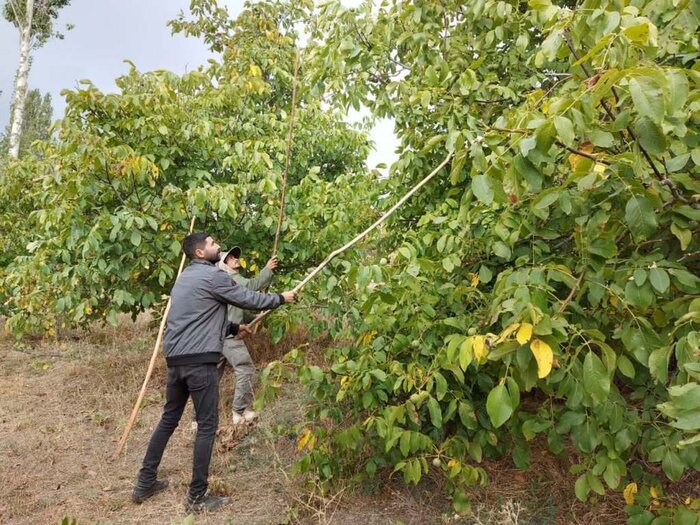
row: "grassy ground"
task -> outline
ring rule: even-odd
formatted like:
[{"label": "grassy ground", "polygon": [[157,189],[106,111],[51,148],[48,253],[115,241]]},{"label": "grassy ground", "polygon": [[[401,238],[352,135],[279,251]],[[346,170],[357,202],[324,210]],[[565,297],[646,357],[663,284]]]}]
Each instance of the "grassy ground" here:
[{"label": "grassy ground", "polygon": [[[68,515],[80,523],[194,523],[185,513],[183,505],[191,470],[192,434],[189,428],[189,408],[166,451],[160,474],[170,479],[170,489],[139,506],[130,502],[130,491],[149,437],[158,420],[163,400],[165,368],[161,357],[148,389],[144,406],[121,457],[112,457],[145,373],[155,335],[145,318],[136,323],[123,320],[118,328],[99,328],[92,332],[64,336],[59,341],[40,341],[18,345],[6,338],[0,342],[0,523],[25,524],[55,524]],[[566,455],[556,458],[546,453],[533,457],[533,468],[528,472],[519,471],[507,460],[485,464],[491,480],[486,488],[473,491],[475,515],[467,519],[453,516],[440,479],[428,478],[416,487],[407,488],[397,480],[379,480],[365,487],[350,488],[323,495],[289,475],[292,463],[297,459],[295,425],[303,421],[305,395],[294,385],[288,385],[279,399],[264,411],[258,424],[244,433],[234,433],[230,424],[230,396],[234,388],[232,373],[227,373],[222,384],[221,426],[211,469],[210,486],[213,491],[233,497],[233,504],[221,513],[196,517],[196,524],[283,524],[287,523],[386,524],[467,523],[493,525],[584,523],[588,525],[625,523],[620,494],[611,495],[594,506],[579,504],[573,496],[573,478],[567,471],[574,460]],[[249,345],[258,364],[274,359],[300,341],[289,340],[274,348],[260,335]]]}]

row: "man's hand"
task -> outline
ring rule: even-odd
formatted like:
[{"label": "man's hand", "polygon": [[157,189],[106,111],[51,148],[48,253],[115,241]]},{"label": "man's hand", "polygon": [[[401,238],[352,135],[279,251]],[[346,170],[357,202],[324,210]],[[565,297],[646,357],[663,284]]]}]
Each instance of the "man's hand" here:
[{"label": "man's hand", "polygon": [[285,304],[291,303],[295,302],[296,298],[296,292],[292,291],[286,291],[288,292],[284,292],[281,294],[284,298]]},{"label": "man's hand", "polygon": [[238,330],[238,332],[236,336],[236,339],[242,339],[251,334],[252,332],[251,328],[248,325],[244,324],[240,324]]},{"label": "man's hand", "polygon": [[267,268],[270,270],[275,270],[278,266],[279,262],[277,256],[272,256],[268,261],[265,266],[265,268]]}]

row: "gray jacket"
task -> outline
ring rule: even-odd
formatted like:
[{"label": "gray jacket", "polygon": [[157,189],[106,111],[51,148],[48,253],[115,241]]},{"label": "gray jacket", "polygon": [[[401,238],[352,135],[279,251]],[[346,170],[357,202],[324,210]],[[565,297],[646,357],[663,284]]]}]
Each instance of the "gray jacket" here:
[{"label": "gray jacket", "polygon": [[217,363],[223,346],[223,340],[229,331],[227,323],[227,305],[234,305],[242,308],[260,310],[274,309],[284,303],[284,299],[281,295],[254,292],[234,283],[229,275],[208,261],[198,259],[192,261],[177,280],[171,292],[171,307],[167,317],[167,326],[164,339],[164,351],[168,366],[205,363]]}]

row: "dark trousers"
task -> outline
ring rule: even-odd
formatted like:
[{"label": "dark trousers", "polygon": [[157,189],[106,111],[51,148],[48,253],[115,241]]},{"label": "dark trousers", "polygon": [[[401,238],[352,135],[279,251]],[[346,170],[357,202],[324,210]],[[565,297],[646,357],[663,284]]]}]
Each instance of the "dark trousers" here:
[{"label": "dark trousers", "polygon": [[208,485],[208,474],[218,422],[219,375],[215,364],[199,364],[168,367],[168,373],[166,393],[166,401],[161,419],[150,440],[136,484],[141,488],[148,488],[156,481],[158,468],[168,441],[178,425],[189,397],[192,397],[197,417],[198,428],[194,448],[192,477],[188,497],[190,501],[196,501],[206,493]]}]

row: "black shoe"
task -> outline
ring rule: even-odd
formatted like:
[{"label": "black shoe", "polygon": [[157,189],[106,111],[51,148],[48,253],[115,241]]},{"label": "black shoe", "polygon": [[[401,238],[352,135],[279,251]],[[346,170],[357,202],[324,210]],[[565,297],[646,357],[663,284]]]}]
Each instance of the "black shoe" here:
[{"label": "black shoe", "polygon": [[169,484],[169,480],[165,479],[166,480],[157,480],[154,484],[147,488],[141,488],[137,485],[134,489],[132,493],[132,502],[139,504],[158,493],[163,491],[167,488]]},{"label": "black shoe", "polygon": [[218,510],[222,507],[229,504],[231,501],[230,497],[215,496],[207,493],[202,497],[192,502],[188,497],[185,508],[186,512],[191,513],[198,513],[203,511],[210,512]]}]

